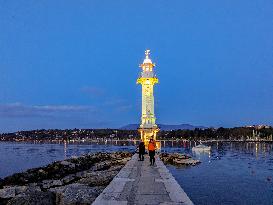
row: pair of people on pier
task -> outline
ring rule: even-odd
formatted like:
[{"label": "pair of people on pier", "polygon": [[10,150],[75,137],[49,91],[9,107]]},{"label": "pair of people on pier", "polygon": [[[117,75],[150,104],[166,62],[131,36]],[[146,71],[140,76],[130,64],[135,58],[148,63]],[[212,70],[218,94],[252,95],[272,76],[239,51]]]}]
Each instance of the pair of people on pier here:
[{"label": "pair of people on pier", "polygon": [[[150,139],[148,146],[148,150],[150,158],[150,165],[154,165],[155,161],[155,156],[156,144],[154,140],[152,139]],[[145,147],[145,145],[143,141],[140,141],[140,143],[138,147],[139,149],[139,159],[140,161],[144,161]]]}]

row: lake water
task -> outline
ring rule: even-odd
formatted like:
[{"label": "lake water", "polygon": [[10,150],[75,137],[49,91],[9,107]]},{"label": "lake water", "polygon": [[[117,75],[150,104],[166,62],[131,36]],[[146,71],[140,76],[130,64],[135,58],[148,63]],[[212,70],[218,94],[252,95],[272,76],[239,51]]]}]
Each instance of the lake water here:
[{"label": "lake water", "polygon": [[167,166],[175,178],[195,204],[204,205],[212,205],[216,204],[227,205],[273,205],[273,145],[264,143],[217,143],[211,144],[212,148],[211,152],[205,153],[192,153],[189,144],[183,144],[169,148],[164,151],[174,152],[185,152],[194,156],[194,158],[201,160],[202,163],[194,167],[182,168],[176,168],[172,166]]},{"label": "lake water", "polygon": [[128,151],[134,151],[135,147],[132,145],[121,146],[117,145],[82,144],[46,144],[20,143],[0,142],[0,178],[13,174],[13,173],[25,171],[26,169],[43,166],[48,164],[54,161],[61,160],[74,156],[78,156],[86,153],[95,152],[99,152]]},{"label": "lake water", "polygon": [[[218,204],[228,205],[232,204],[239,205],[243,204],[252,205],[273,205],[273,144],[263,143],[213,143],[211,152],[207,153],[192,153],[191,148],[195,143],[171,142],[162,143],[162,152],[178,152],[191,154],[195,158],[201,160],[202,163],[193,167],[184,167],[176,168],[172,166],[167,166],[182,187],[195,204],[213,205]],[[123,150],[134,151],[134,143],[125,143],[123,146],[110,144],[103,145],[93,144],[40,144],[20,143],[0,142],[0,177],[2,178],[11,174],[35,167],[43,166],[56,160],[60,160],[90,152]]]}]

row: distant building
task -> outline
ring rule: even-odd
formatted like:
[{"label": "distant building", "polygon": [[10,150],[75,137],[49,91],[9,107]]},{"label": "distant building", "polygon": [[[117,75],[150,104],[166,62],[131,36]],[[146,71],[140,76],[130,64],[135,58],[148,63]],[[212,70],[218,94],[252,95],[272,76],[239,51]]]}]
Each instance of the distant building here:
[{"label": "distant building", "polygon": [[268,125],[249,125],[244,127],[250,128],[261,129],[266,128],[267,129],[272,127]]}]

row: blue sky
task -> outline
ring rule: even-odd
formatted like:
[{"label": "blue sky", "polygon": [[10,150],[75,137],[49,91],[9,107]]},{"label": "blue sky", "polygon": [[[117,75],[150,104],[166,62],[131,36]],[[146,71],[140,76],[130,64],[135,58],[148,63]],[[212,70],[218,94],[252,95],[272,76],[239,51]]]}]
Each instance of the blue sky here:
[{"label": "blue sky", "polygon": [[139,123],[141,108],[141,90],[136,81],[140,70],[138,66],[144,58],[144,49],[151,48],[151,58],[157,64],[156,71],[160,84],[156,85],[155,94],[157,122],[171,124],[189,123],[196,125],[229,127],[252,124],[273,124],[273,2],[269,0],[253,1],[246,0],[234,1],[189,1],[173,0],[129,1],[123,0],[107,1],[103,0],[79,1],[14,1],[0,0],[0,132],[45,128],[91,128],[118,127],[130,123]]}]

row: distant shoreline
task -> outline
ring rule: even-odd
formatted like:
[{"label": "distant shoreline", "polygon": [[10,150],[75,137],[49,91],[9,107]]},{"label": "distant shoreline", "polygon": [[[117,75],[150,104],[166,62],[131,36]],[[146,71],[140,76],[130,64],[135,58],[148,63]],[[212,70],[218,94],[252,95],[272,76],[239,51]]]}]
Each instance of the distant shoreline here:
[{"label": "distant shoreline", "polygon": [[[105,129],[73,129],[67,130],[51,129],[47,130],[43,129],[42,130],[20,131],[20,132],[0,134],[0,141],[13,141],[20,142],[18,141],[47,142],[54,142],[58,143],[67,142],[83,142],[98,143],[112,141],[118,142],[119,141],[136,141],[140,140],[140,133],[136,130]],[[269,142],[273,141],[273,128],[269,126],[258,126],[254,127],[253,126],[249,127],[245,127],[225,128],[221,127],[217,129],[213,128],[202,129],[198,128],[192,130],[188,129],[168,130],[162,130],[157,133],[156,140],[160,141],[161,140],[175,141],[179,140],[186,141],[207,142],[222,141],[257,142],[261,141],[265,142]]]},{"label": "distant shoreline", "polygon": [[[25,141],[5,140],[0,140],[0,144],[2,142],[24,143],[37,144],[90,144],[90,145],[95,143],[100,144],[105,144],[105,142],[138,142],[141,140],[139,139],[125,139],[119,140],[113,139],[115,140],[107,139],[99,139],[99,140],[79,141],[73,140],[75,141],[56,141],[38,140],[39,141],[31,140]],[[161,139],[156,141],[161,142],[188,142],[205,143],[222,142],[226,142],[249,143],[273,143],[273,140],[227,140],[196,140],[178,139]],[[113,144],[107,144],[110,145],[115,145]],[[125,145],[123,146],[127,146],[129,145]],[[121,144],[116,144],[119,145]]]}]

